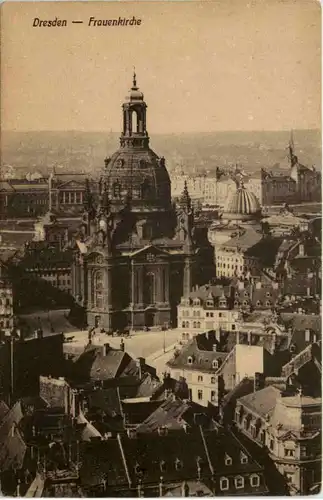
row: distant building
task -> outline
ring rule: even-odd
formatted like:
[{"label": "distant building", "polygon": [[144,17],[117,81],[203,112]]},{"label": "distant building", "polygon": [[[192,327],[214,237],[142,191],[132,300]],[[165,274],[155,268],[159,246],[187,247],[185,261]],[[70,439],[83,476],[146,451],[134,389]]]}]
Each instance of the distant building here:
[{"label": "distant building", "polygon": [[63,174],[54,173],[48,176],[37,178],[31,177],[27,179],[10,179],[0,182],[0,218],[32,218],[44,215],[51,209],[63,215],[81,215],[83,207],[83,200],[85,189],[85,179],[84,174],[73,173]]},{"label": "distant building", "polygon": [[296,216],[293,212],[289,207],[285,205],[278,214],[274,214],[261,220],[263,224],[267,225],[269,231],[272,236],[285,237],[291,236],[295,231],[295,230],[299,230],[300,233],[308,231],[310,226],[310,222],[307,218]]}]

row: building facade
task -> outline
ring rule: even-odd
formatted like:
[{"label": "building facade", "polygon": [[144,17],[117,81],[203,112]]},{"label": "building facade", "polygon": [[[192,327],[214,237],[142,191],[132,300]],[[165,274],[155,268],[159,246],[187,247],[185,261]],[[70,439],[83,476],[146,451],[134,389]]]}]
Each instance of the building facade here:
[{"label": "building facade", "polygon": [[199,242],[193,226],[193,212],[186,184],[176,210],[171,202],[170,180],[165,164],[165,159],[157,156],[149,147],[149,138],[146,127],[146,105],[143,94],[138,90],[135,77],[127,100],[123,105],[123,128],[120,139],[120,149],[105,161],[105,168],[98,187],[100,201],[96,204],[89,186],[86,193],[84,218],[75,250],[72,281],[73,295],[86,312],[88,324],[109,329],[135,328],[176,325],[176,307],[182,295],[190,292],[194,284],[205,279],[206,274],[212,273],[212,248],[207,239]]},{"label": "building facade", "polygon": [[35,179],[8,179],[0,183],[0,218],[33,218],[42,216],[52,209],[57,213],[65,215],[80,215],[83,210],[83,206],[85,187],[85,175],[76,173],[64,174],[54,172],[51,175]]},{"label": "building facade", "polygon": [[302,391],[290,395],[281,393],[279,389],[269,386],[255,393],[240,398],[237,403],[235,418],[236,425],[241,431],[260,446],[267,449],[270,457],[275,464],[278,470],[285,479],[291,495],[305,495],[313,493],[321,482],[321,398],[302,395]]}]

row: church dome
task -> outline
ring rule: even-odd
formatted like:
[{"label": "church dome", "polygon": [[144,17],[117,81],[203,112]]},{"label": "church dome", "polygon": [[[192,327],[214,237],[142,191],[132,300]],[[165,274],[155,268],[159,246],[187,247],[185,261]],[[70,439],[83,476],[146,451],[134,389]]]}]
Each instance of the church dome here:
[{"label": "church dome", "polygon": [[158,209],[163,208],[168,209],[171,203],[170,180],[165,164],[164,158],[157,157],[159,156],[149,148],[127,148],[121,147],[117,152],[113,154],[106,166],[105,173],[105,179],[109,198],[114,206],[123,202],[126,197],[130,197],[133,208],[138,207],[153,209],[154,208]]},{"label": "church dome", "polygon": [[104,179],[111,206],[120,207],[126,199],[131,202],[132,209],[140,211],[169,210],[171,206],[170,178],[165,165],[165,159],[157,155],[149,146],[149,138],[146,127],[146,111],[147,107],[142,94],[137,87],[136,76],[134,73],[132,87],[129,93],[129,97],[123,105],[123,129],[120,139],[120,148],[111,157],[106,159]]},{"label": "church dome", "polygon": [[259,202],[256,196],[252,192],[248,190],[241,184],[237,189],[235,193],[229,198],[225,207],[224,214],[224,218],[231,219],[236,219],[243,220],[255,218],[260,215],[261,211],[261,207]]}]

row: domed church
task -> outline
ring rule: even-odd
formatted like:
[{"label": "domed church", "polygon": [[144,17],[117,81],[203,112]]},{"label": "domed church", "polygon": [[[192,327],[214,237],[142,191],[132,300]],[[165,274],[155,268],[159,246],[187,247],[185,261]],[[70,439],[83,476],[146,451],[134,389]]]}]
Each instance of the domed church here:
[{"label": "domed church", "polygon": [[208,281],[213,271],[213,259],[212,248],[206,237],[202,237],[194,227],[191,201],[186,185],[177,209],[171,202],[171,185],[164,158],[159,156],[150,148],[147,127],[147,106],[140,91],[134,73],[132,87],[122,107],[123,127],[120,138],[120,147],[111,157],[105,159],[103,172],[97,187],[98,194],[91,192],[89,181],[87,183],[84,212],[81,226],[75,241],[74,261],[72,275],[72,289],[75,300],[85,313],[87,324],[110,331],[118,329],[139,329],[143,327],[176,326],[176,307],[182,296],[188,295],[194,285]]},{"label": "domed church", "polygon": [[222,217],[224,220],[237,222],[238,223],[245,223],[258,222],[261,216],[261,207],[259,202],[256,196],[252,192],[245,188],[242,179],[238,177],[236,180],[237,188],[235,192],[228,200],[223,213]]}]

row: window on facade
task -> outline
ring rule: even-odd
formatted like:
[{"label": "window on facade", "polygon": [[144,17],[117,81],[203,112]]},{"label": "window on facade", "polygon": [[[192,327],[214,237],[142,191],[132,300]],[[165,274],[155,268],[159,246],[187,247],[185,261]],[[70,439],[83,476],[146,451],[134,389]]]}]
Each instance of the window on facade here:
[{"label": "window on facade", "polygon": [[209,312],[206,312],[206,317],[209,317]]},{"label": "window on facade", "polygon": [[237,476],[235,479],[235,487],[238,489],[244,488],[244,478],[241,476]]},{"label": "window on facade", "polygon": [[219,318],[223,317],[223,313],[220,312],[219,314]]},{"label": "window on facade", "polygon": [[252,487],[259,487],[260,483],[260,479],[259,475],[255,474],[254,474],[250,476],[250,483]]},{"label": "window on facade", "polygon": [[203,398],[203,391],[202,390],[198,390],[198,400],[202,400]]},{"label": "window on facade", "polygon": [[198,382],[203,382],[203,376],[198,376]]},{"label": "window on facade", "polygon": [[144,287],[144,300],[145,304],[154,304],[155,302],[155,275],[152,273],[147,273],[145,280]]},{"label": "window on facade", "polygon": [[103,306],[103,272],[101,271],[96,271],[93,276],[92,297],[92,301],[94,309],[95,308],[101,309]]},{"label": "window on facade", "polygon": [[121,195],[121,186],[119,182],[115,182],[113,185],[113,195],[115,198],[119,198]]},{"label": "window on facade", "polygon": [[196,328],[197,327],[197,323],[195,320],[193,323],[193,328]]},{"label": "window on facade", "polygon": [[211,392],[211,402],[217,401],[216,400],[216,393],[213,389]]},{"label": "window on facade", "polygon": [[151,187],[148,179],[145,179],[141,186],[141,197],[144,199],[146,199],[150,197],[151,191]]},{"label": "window on facade", "polygon": [[216,383],[216,377],[211,377],[211,383],[214,384]]},{"label": "window on facade", "polygon": [[270,439],[269,446],[271,450],[274,450],[274,440],[272,439]]},{"label": "window on facade", "polygon": [[183,464],[182,461],[177,458],[175,461],[175,469],[177,470],[181,470],[183,468]]},{"label": "window on facade", "polygon": [[185,328],[186,323],[184,320],[182,323],[182,328]]},{"label": "window on facade", "polygon": [[236,330],[236,325],[234,324],[232,324],[231,327],[232,330]]},{"label": "window on facade", "polygon": [[220,487],[221,491],[225,491],[229,489],[229,482],[228,478],[224,477],[221,477],[220,480]]},{"label": "window on facade", "polygon": [[286,449],[285,447],[284,452],[284,456],[287,457],[294,457],[295,453],[295,450],[293,449]]},{"label": "window on facade", "polygon": [[197,324],[197,328],[201,328],[201,324],[198,320]]}]

